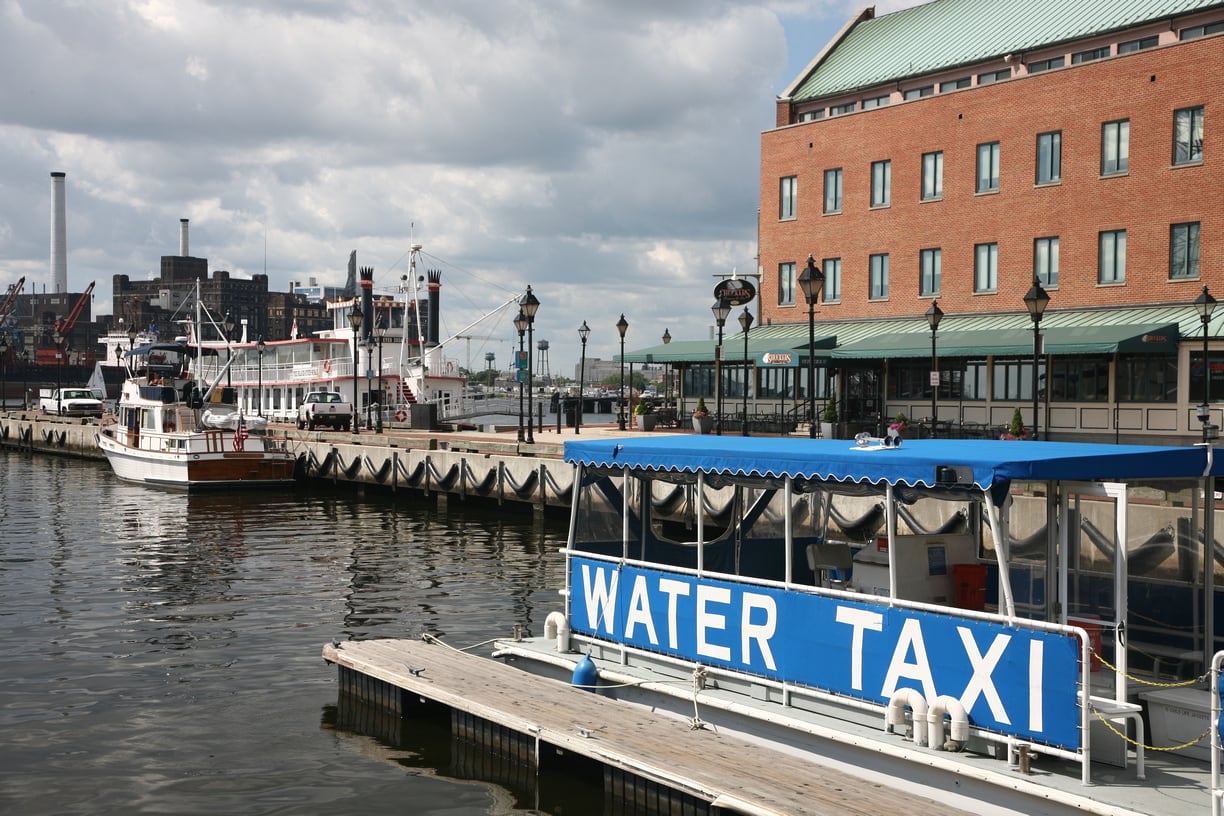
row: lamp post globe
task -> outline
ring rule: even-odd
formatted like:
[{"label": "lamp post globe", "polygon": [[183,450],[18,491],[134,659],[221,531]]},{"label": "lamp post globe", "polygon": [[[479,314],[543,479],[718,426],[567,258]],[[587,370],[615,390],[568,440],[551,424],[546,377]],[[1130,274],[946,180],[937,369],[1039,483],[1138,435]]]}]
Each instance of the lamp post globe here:
[{"label": "lamp post globe", "polygon": [[627,405],[625,401],[624,358],[624,351],[625,335],[629,325],[622,312],[616,326],[620,340],[620,383],[618,403],[618,429],[624,431],[627,427],[626,413]]},{"label": "lamp post globe", "polygon": [[808,397],[809,438],[816,438],[817,424],[815,405],[814,318],[816,305],[824,285],[824,274],[815,264],[814,255],[810,254],[805,268],[798,278],[798,282],[808,305],[809,328],[808,335],[808,381],[807,385]]},{"label": "lamp post globe", "polygon": [[1033,416],[1033,439],[1039,439],[1039,369],[1041,347],[1040,340],[1039,326],[1050,299],[1049,295],[1042,287],[1039,280],[1035,277],[1032,286],[1023,299],[1028,310],[1033,323],[1034,343],[1032,381]]}]

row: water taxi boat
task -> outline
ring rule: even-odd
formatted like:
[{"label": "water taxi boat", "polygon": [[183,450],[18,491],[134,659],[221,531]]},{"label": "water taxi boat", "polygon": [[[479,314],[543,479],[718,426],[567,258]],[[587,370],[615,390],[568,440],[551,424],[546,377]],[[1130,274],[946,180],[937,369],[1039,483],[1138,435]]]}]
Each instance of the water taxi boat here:
[{"label": "water taxi boat", "polygon": [[495,654],[516,666],[671,716],[812,759],[814,773],[831,766],[980,813],[1119,814],[1218,813],[1220,803],[1217,673],[1223,656],[1214,624],[1222,606],[1215,586],[1224,558],[1215,542],[1215,479],[1224,468],[1210,446],[1170,447],[978,440],[825,440],[692,436],[653,436],[568,442],[564,456],[576,469],[562,608],[549,614],[541,631],[498,641]]}]

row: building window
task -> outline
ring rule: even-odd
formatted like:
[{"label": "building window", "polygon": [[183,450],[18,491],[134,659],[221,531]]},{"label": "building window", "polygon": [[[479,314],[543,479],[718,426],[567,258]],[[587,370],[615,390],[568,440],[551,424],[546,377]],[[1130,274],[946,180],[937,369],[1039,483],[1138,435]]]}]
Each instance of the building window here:
[{"label": "building window", "polygon": [[924,154],[922,158],[922,200],[934,200],[942,198],[943,188],[943,151],[937,151]]},{"label": "building window", "polygon": [[1104,46],[1099,48],[1086,50],[1072,54],[1072,64],[1078,64],[1105,58],[1110,56],[1110,46]]},{"label": "building window", "polygon": [[1064,66],[1065,60],[1063,56],[1059,56],[1048,59],[1031,62],[1027,65],[1029,73],[1036,73],[1045,71],[1056,68],[1060,68]]},{"label": "building window", "polygon": [[[995,359],[992,372],[992,387],[991,391],[994,400],[1007,401],[1026,401],[1032,399],[1032,358],[1028,357],[1019,359]],[[1044,360],[1041,360],[1038,370],[1038,382],[1043,381],[1045,371]]]},{"label": "building window", "polygon": [[1146,38],[1137,39],[1119,43],[1117,47],[1117,54],[1122,54],[1129,53],[1145,49],[1156,47],[1158,43],[1158,36],[1144,37]]},{"label": "building window", "polygon": [[1169,275],[1171,279],[1198,279],[1200,274],[1199,258],[1200,254],[1200,222],[1190,222],[1189,223],[1173,224],[1170,231],[1170,268]]},{"label": "building window", "polygon": [[1203,120],[1204,108],[1200,106],[1175,111],[1174,120],[1174,132],[1173,161],[1174,165],[1203,161],[1203,137],[1204,133]]},{"label": "building window", "polygon": [[867,98],[862,101],[862,110],[867,110],[887,106],[890,101],[890,97],[887,95],[880,96],[871,98]]},{"label": "building window", "polygon": [[1212,34],[1224,32],[1224,21],[1218,21],[1216,22],[1182,29],[1179,36],[1181,40],[1188,40],[1195,39]]},{"label": "building window", "polygon": [[1129,166],[1129,120],[1120,120],[1102,124],[1101,175],[1128,173]]},{"label": "building window", "polygon": [[871,163],[871,170],[872,181],[871,202],[871,207],[886,207],[890,205],[891,178],[891,163],[888,159]]},{"label": "building window", "polygon": [[[1116,399],[1120,402],[1177,402],[1177,358],[1172,355],[1139,354],[1135,355],[1119,355],[1116,364]],[[1196,369],[1191,365],[1192,380]]]},{"label": "building window", "polygon": [[1104,402],[1108,400],[1109,377],[1110,362],[1108,358],[1089,356],[1058,356],[1050,360],[1047,384],[1050,400],[1056,402]]},{"label": "building window", "polygon": [[1037,141],[1036,172],[1036,180],[1038,184],[1047,184],[1061,181],[1061,131],[1038,134]]},{"label": "building window", "polygon": [[819,108],[821,109],[805,111],[799,114],[798,122],[816,121],[824,118],[825,114],[825,108]]},{"label": "building window", "polygon": [[778,305],[794,305],[796,296],[796,275],[794,262],[778,264]]},{"label": "building window", "polygon": [[992,142],[977,145],[977,193],[999,191],[1000,142]]},{"label": "building window", "polygon": [[1116,284],[1125,282],[1126,251],[1126,230],[1121,230],[1101,232],[1099,236],[1099,249],[1098,280],[1099,284]]},{"label": "building window", "polygon": [[970,360],[965,362],[962,383],[962,398],[968,400],[985,400],[988,395],[988,363],[984,360]]},{"label": "building window", "polygon": [[971,77],[963,77],[953,80],[941,82],[939,86],[940,93],[944,93],[950,91],[958,89],[967,88],[971,86]]},{"label": "building window", "polygon": [[934,85],[928,85],[917,88],[907,89],[903,94],[903,99],[906,101],[934,95]]},{"label": "building window", "polygon": [[940,294],[942,257],[941,248],[920,250],[920,296],[936,296]]},{"label": "building window", "polygon": [[981,86],[1008,79],[1011,77],[1011,68],[979,74],[977,78],[977,84]]},{"label": "building window", "polygon": [[825,170],[824,175],[824,214],[841,213],[842,207],[842,197],[843,175],[842,168]]},{"label": "building window", "polygon": [[1034,258],[1033,269],[1034,277],[1045,287],[1053,288],[1058,286],[1059,272],[1059,237],[1054,237],[1037,238],[1034,243]]},{"label": "building window", "polygon": [[870,256],[869,285],[869,300],[879,300],[888,298],[889,274],[889,254],[874,254]]},{"label": "building window", "polygon": [[840,115],[850,113],[855,111],[856,104],[854,101],[840,105],[831,106],[829,110],[829,115],[832,116]]},{"label": "building window", "polygon": [[997,274],[998,252],[997,243],[987,243],[975,245],[975,268],[974,289],[975,293],[987,293],[997,291]]},{"label": "building window", "polygon": [[797,183],[797,177],[793,176],[780,178],[779,201],[779,219],[794,219],[796,215]]},{"label": "building window", "polygon": [[822,268],[825,278],[823,291],[825,302],[840,302],[841,288],[841,258],[829,258],[822,261]]}]

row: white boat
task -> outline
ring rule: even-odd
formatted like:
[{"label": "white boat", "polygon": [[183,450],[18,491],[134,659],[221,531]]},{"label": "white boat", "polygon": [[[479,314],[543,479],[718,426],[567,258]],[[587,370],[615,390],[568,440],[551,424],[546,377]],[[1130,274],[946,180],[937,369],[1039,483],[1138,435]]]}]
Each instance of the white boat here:
[{"label": "white boat", "polygon": [[187,365],[196,350],[183,343],[152,344],[130,349],[128,360],[129,372],[117,402],[117,417],[105,419],[95,439],[118,477],[128,481],[189,489],[235,485],[251,486],[288,484],[294,481],[296,456],[263,434],[266,419],[243,416],[232,391],[215,383],[201,391]]},{"label": "white boat", "polygon": [[824,765],[978,814],[1121,814],[1218,813],[1221,800],[1218,675],[1224,656],[1215,623],[1224,605],[1215,586],[1221,555],[1214,545],[1215,479],[1224,469],[1210,448],[970,440],[850,441],[693,435],[567,442],[565,457],[576,469],[563,602],[532,636],[500,640],[494,654],[529,672],[561,679],[695,727],[729,732]]}]

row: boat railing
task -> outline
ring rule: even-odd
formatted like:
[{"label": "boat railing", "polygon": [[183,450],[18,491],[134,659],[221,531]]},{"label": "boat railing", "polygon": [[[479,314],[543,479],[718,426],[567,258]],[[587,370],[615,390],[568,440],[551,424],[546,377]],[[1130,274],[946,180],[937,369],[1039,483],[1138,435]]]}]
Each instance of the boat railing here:
[{"label": "boat railing", "polygon": [[1224,662],[1224,651],[1219,651],[1214,654],[1211,662],[1210,683],[1210,716],[1208,722],[1210,728],[1211,766],[1210,783],[1212,812],[1213,816],[1220,816],[1224,809],[1224,782],[1221,778],[1221,756],[1222,740],[1220,723],[1222,713],[1220,675]]}]

